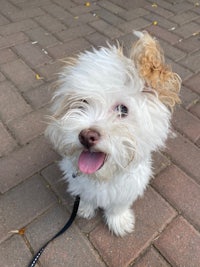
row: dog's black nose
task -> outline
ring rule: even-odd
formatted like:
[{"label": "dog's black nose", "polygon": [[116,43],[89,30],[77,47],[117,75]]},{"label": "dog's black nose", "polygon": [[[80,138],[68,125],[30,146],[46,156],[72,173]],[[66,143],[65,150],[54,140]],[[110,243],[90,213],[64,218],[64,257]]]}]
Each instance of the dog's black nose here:
[{"label": "dog's black nose", "polygon": [[86,130],[82,130],[79,134],[79,140],[81,144],[87,148],[89,148],[93,146],[98,143],[98,142],[100,138],[100,133],[94,130],[90,129],[84,129]]}]

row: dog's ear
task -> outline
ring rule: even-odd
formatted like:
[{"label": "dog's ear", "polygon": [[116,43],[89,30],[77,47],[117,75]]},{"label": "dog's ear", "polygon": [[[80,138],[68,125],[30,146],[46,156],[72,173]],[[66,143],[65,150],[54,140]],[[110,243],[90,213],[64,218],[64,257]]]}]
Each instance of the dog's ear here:
[{"label": "dog's ear", "polygon": [[134,62],[141,78],[143,78],[147,87],[152,88],[157,94],[160,100],[167,106],[172,110],[176,103],[180,103],[179,93],[181,84],[181,78],[176,73],[172,72],[171,68],[165,63],[163,52],[160,47],[157,41],[150,36],[147,32],[134,32],[134,34],[140,38],[136,43],[134,43],[132,48],[130,57]]}]

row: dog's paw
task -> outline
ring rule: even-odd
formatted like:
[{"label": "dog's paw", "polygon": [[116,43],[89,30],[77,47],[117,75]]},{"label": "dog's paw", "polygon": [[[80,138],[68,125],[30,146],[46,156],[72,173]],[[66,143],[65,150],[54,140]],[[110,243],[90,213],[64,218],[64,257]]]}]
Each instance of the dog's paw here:
[{"label": "dog's paw", "polygon": [[134,229],[135,218],[134,215],[133,211],[130,209],[128,209],[123,212],[119,214],[105,214],[106,220],[106,222],[108,226],[110,231],[114,233],[116,235],[121,237],[127,234],[132,232]]},{"label": "dog's paw", "polygon": [[88,203],[86,203],[82,201],[80,201],[80,203],[78,211],[78,216],[88,219],[92,219],[90,218],[94,217],[95,213],[95,209],[94,209],[93,205],[92,205]]}]

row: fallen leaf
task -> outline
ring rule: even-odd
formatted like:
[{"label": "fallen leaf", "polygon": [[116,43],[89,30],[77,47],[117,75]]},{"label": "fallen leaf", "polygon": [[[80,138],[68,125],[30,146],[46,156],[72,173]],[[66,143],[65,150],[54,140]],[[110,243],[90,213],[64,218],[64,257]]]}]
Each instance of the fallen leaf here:
[{"label": "fallen leaf", "polygon": [[91,5],[90,2],[86,2],[85,5],[87,7],[89,7]]},{"label": "fallen leaf", "polygon": [[159,6],[155,3],[153,3],[152,6],[153,8],[157,8]]},{"label": "fallen leaf", "polygon": [[42,50],[44,54],[48,54],[48,52],[44,49],[42,49]]},{"label": "fallen leaf", "polygon": [[26,229],[24,228],[22,228],[18,230],[11,230],[9,233],[17,234],[22,235],[24,235]]},{"label": "fallen leaf", "polygon": [[173,27],[168,30],[173,31],[177,28]]},{"label": "fallen leaf", "polygon": [[20,236],[21,235],[24,235],[26,229],[25,228],[21,228],[19,231]]},{"label": "fallen leaf", "polygon": [[35,78],[38,80],[45,79],[42,77],[38,74],[37,75],[36,73]]},{"label": "fallen leaf", "polygon": [[200,32],[195,32],[191,35],[194,36],[199,35]]}]

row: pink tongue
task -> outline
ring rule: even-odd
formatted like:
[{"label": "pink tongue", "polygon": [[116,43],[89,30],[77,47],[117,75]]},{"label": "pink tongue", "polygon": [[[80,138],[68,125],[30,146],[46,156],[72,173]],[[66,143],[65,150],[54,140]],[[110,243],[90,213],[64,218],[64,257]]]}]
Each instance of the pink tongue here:
[{"label": "pink tongue", "polygon": [[89,174],[91,174],[98,170],[103,164],[106,156],[107,155],[102,152],[94,152],[84,151],[80,154],[78,162],[78,166],[81,172]]}]

